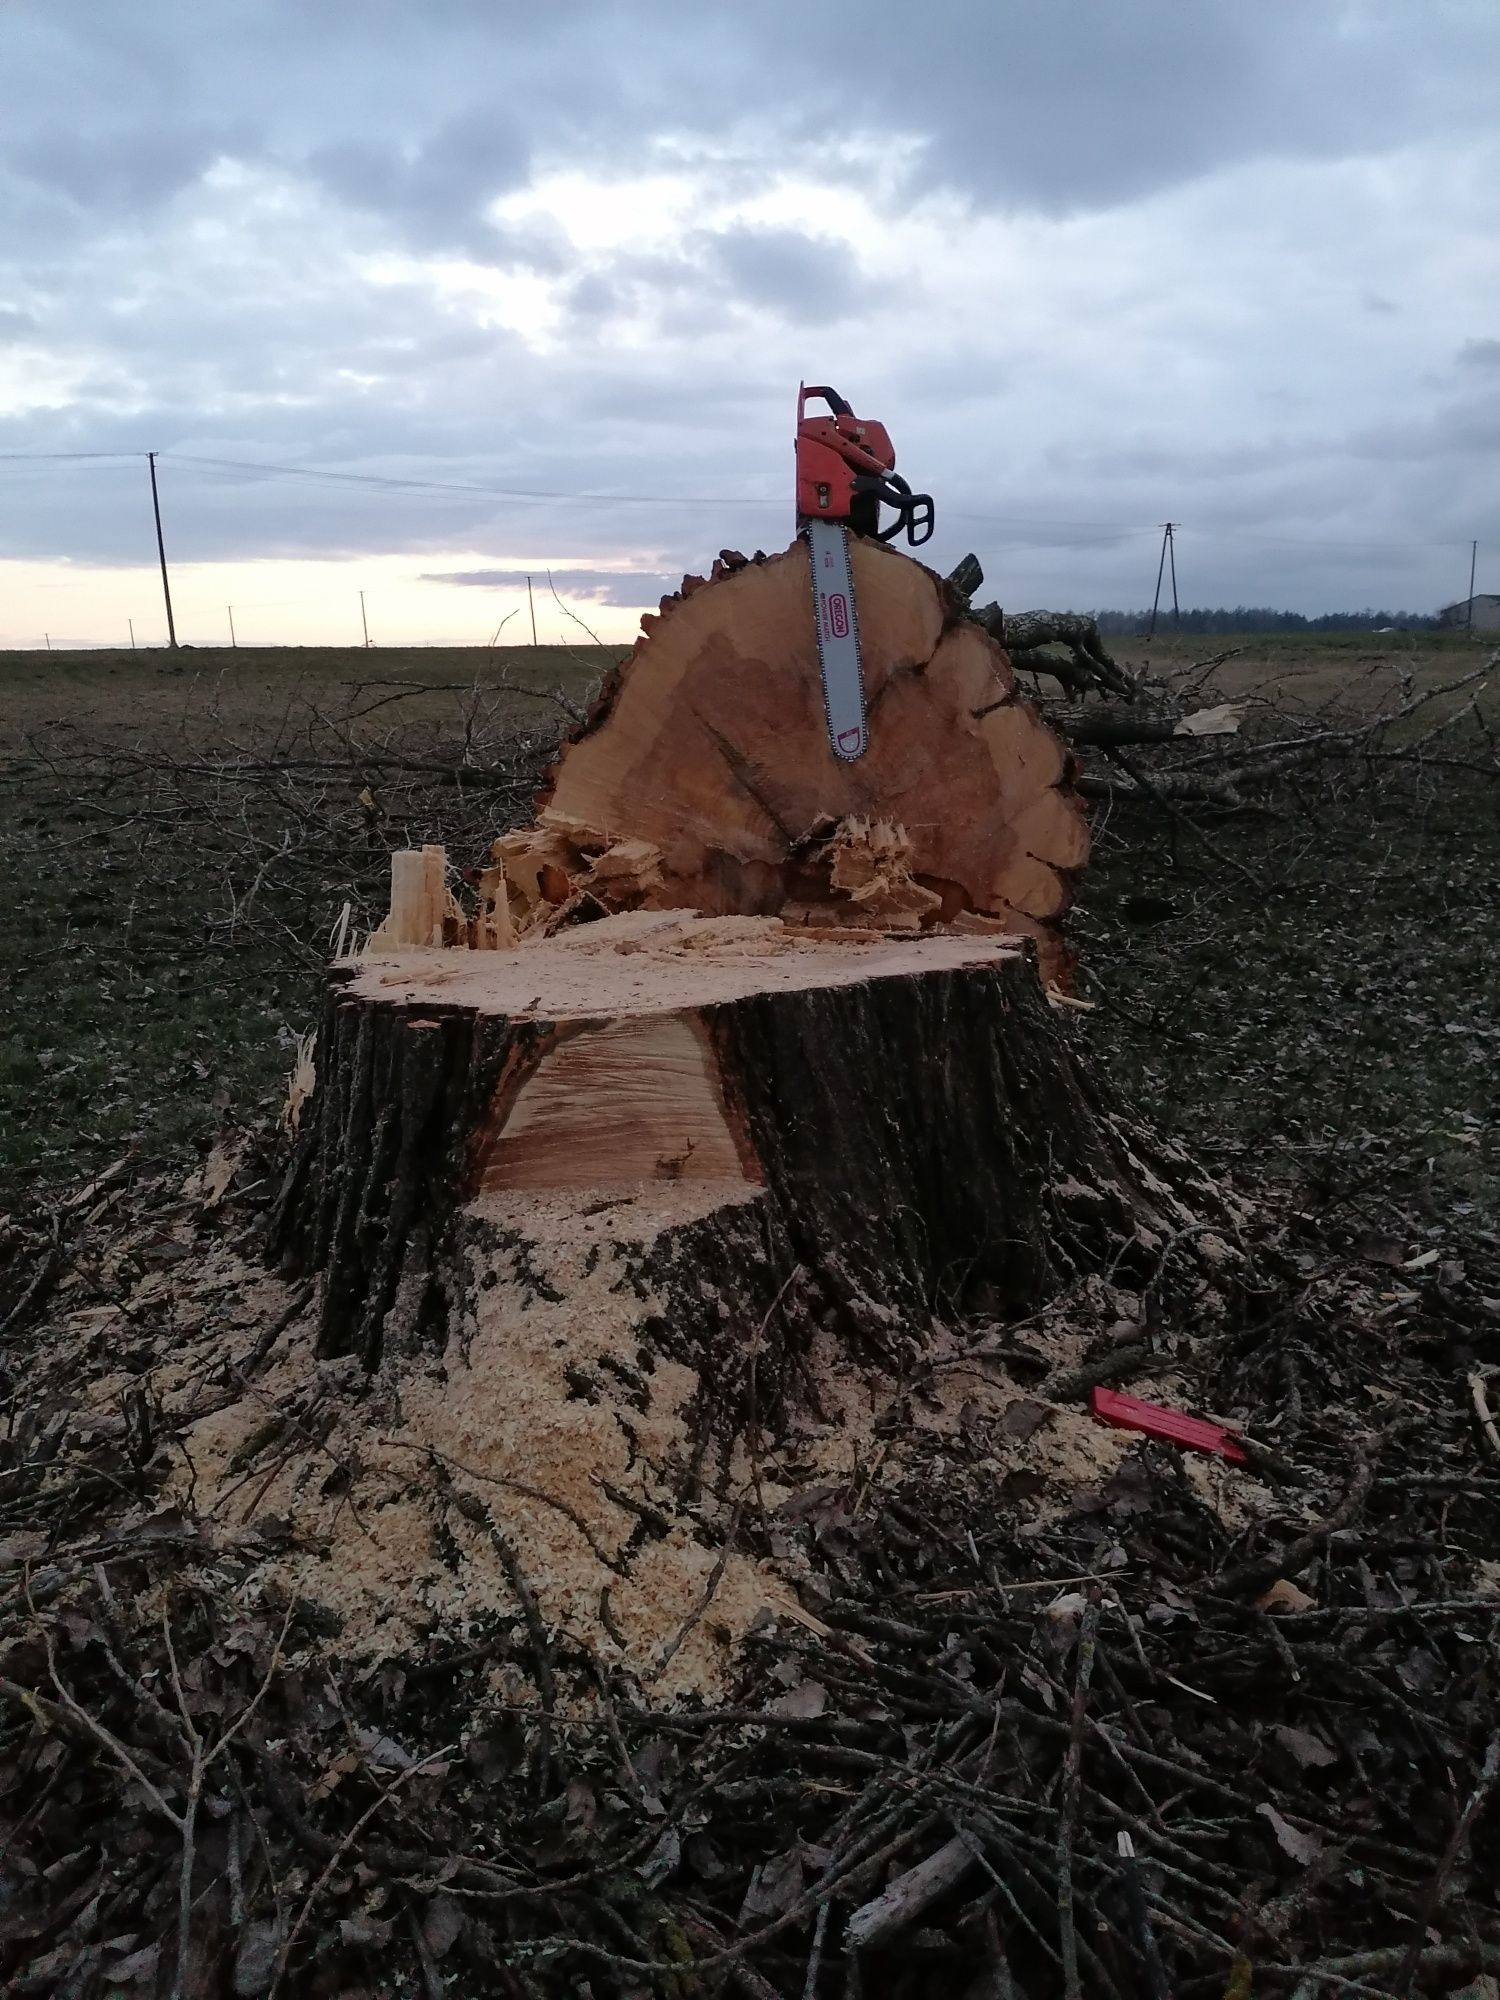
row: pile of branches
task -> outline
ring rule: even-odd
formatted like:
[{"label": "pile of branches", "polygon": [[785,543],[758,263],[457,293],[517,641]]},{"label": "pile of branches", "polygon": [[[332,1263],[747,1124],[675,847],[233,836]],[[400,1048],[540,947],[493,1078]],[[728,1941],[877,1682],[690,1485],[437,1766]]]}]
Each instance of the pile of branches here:
[{"label": "pile of branches", "polygon": [[[1378,690],[1353,684],[1299,715],[1283,687],[1228,702],[1204,694],[1222,669],[1246,650],[1233,646],[1167,674],[1134,673],[1111,656],[1091,615],[1040,610],[1010,614],[993,603],[970,612],[1007,649],[1016,670],[1035,690],[1042,710],[1073,746],[1090,754],[1078,788],[1093,801],[1157,806],[1171,815],[1184,806],[1232,812],[1265,807],[1287,783],[1312,772],[1355,765],[1371,776],[1388,765],[1441,782],[1453,776],[1500,780],[1500,738],[1484,700],[1500,664],[1500,651],[1478,666],[1438,682],[1420,682],[1410,665],[1397,665]],[[965,600],[980,587],[983,572],[971,555],[948,580]],[[1042,688],[1043,681],[1057,684],[1061,698]]]},{"label": "pile of branches", "polygon": [[[149,1385],[168,1336],[142,1326],[90,1364],[76,1329],[125,1256],[147,1266],[183,1239],[181,1199],[145,1186],[100,1196],[56,1236],[13,1227],[0,1250],[0,1311],[9,1317],[8,1427],[0,1453],[0,1979],[18,1997],[346,1994],[824,1996],[1237,1996],[1442,1993],[1500,1965],[1497,1639],[1500,1635],[1500,1448],[1484,1372],[1500,1337],[1500,1266],[1492,1237],[1444,1258],[1397,1238],[1347,1246],[1301,1240],[1295,1218],[1260,1243],[1230,1323],[1208,1342],[1150,1298],[1140,1321],[1158,1366],[1184,1370],[1183,1398],[1237,1416],[1251,1438],[1251,1469],[1218,1467],[1222,1506],[1172,1447],[1141,1443],[1108,1478],[1061,1486],[1003,1468],[1007,1448],[1094,1381],[1129,1372],[1117,1331],[1064,1380],[1015,1327],[977,1327],[967,1365],[1035,1385],[1002,1412],[941,1437],[912,1423],[930,1382],[914,1375],[887,1426],[914,1455],[902,1480],[800,1490],[780,1511],[747,1510],[740,1532],[770,1558],[805,1558],[802,1610],[754,1633],[732,1701],[663,1709],[588,1658],[567,1658],[531,1608],[432,1638],[413,1658],[351,1664],[309,1601],[256,1599],[246,1573],[289,1530],[273,1518],[232,1533],[160,1498],[184,1442]],[[260,1233],[253,1194],[198,1216],[192,1255]],[[82,1409],[86,1368],[122,1368],[131,1380],[110,1411]],[[1276,1497],[1235,1526],[1234,1481],[1254,1477]],[[246,1327],[245,1371],[276,1331]]]}]

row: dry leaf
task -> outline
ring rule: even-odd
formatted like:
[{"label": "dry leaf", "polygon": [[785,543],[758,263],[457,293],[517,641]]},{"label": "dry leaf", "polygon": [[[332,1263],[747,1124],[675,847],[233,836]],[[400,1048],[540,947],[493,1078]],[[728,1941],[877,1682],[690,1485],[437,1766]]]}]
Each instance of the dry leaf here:
[{"label": "dry leaf", "polygon": [[755,1871],[743,1901],[739,1916],[740,1927],[780,1916],[790,1909],[802,1893],[804,1876],[802,1856],[799,1849],[794,1848],[768,1861]]},{"label": "dry leaf", "polygon": [[1288,1579],[1278,1579],[1255,1603],[1255,1609],[1272,1614],[1285,1614],[1302,1612],[1315,1608],[1315,1600]]},{"label": "dry leaf", "polygon": [[368,1762],[380,1768],[400,1771],[412,1768],[416,1760],[410,1752],[392,1738],[367,1728],[355,1731],[355,1739]]},{"label": "dry leaf", "polygon": [[463,1928],[465,1920],[463,1911],[452,1899],[438,1894],[429,1903],[422,1919],[422,1938],[434,1959],[440,1960],[455,1943]]},{"label": "dry leaf", "polygon": [[675,1872],[681,1861],[682,1844],[679,1830],[672,1825],[664,1829],[645,1859],[637,1866],[636,1871],[648,1888],[655,1888]]},{"label": "dry leaf", "polygon": [[251,1921],[242,1930],[234,1967],[233,1990],[239,2000],[251,2000],[269,1990],[281,1943],[282,1934],[280,1924],[273,1918]]},{"label": "dry leaf", "polygon": [[592,1831],[597,1817],[597,1802],[593,1789],[585,1779],[574,1777],[568,1781],[565,1792],[565,1822],[572,1831],[585,1835]]},{"label": "dry leaf", "polygon": [[1283,1852],[1300,1865],[1306,1867],[1321,1857],[1323,1850],[1322,1843],[1313,1835],[1301,1832],[1293,1826],[1269,1803],[1264,1803],[1256,1808],[1257,1813],[1268,1821]]},{"label": "dry leaf", "polygon": [[769,1704],[769,1712],[779,1716],[798,1719],[814,1719],[824,1714],[827,1704],[827,1690],[815,1680],[805,1680]]},{"label": "dry leaf", "polygon": [[137,1950],[106,1968],[106,1978],[114,1984],[126,1984],[150,1981],[154,1983],[158,1972],[161,1946],[155,1943]]},{"label": "dry leaf", "polygon": [[192,1192],[204,1210],[212,1210],[222,1202],[244,1159],[249,1143],[246,1135],[235,1133],[216,1140],[192,1183]]},{"label": "dry leaf", "polygon": [[393,1928],[392,1923],[367,1916],[341,1920],[339,1927],[340,1939],[345,1945],[373,1949],[382,1949],[389,1945]]},{"label": "dry leaf", "polygon": [[1302,1769],[1325,1768],[1338,1762],[1338,1753],[1319,1737],[1307,1731],[1288,1725],[1276,1725],[1271,1732],[1275,1741],[1288,1751]]},{"label": "dry leaf", "polygon": [[1055,1412],[1047,1405],[1028,1398],[1018,1398],[1007,1405],[995,1427],[995,1435],[998,1441],[1016,1445],[1024,1444],[1042,1427],[1053,1419]]},{"label": "dry leaf", "polygon": [[38,1559],[45,1553],[48,1543],[48,1535],[38,1531],[21,1531],[0,1539],[0,1568]]},{"label": "dry leaf", "polygon": [[1368,1232],[1360,1237],[1355,1246],[1356,1254],[1367,1261],[1381,1264],[1391,1268],[1400,1267],[1405,1257],[1405,1245],[1402,1240],[1376,1232]]}]

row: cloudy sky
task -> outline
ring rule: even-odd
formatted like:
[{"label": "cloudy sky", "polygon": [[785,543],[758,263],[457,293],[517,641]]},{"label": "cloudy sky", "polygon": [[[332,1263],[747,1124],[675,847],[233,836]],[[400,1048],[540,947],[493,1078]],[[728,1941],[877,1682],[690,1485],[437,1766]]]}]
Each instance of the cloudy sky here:
[{"label": "cloudy sky", "polygon": [[1163,519],[1180,521],[1179,574],[1186,601],[1430,608],[1464,593],[1470,537],[1480,538],[1480,587],[1500,588],[1500,4],[1485,0],[838,0],[731,7],[671,0],[0,0],[0,644],[157,641],[163,631],[143,452],[157,450],[182,638],[252,641],[357,637],[361,588],[375,639],[524,637],[524,575],[536,576],[542,637],[571,633],[543,580],[605,637],[629,632],[639,607],[724,545],[777,548],[790,537],[792,414],[798,377],[831,382],[893,433],[904,473],[937,497],[939,563],[976,550],[1002,603],[1082,607],[1149,603]]}]

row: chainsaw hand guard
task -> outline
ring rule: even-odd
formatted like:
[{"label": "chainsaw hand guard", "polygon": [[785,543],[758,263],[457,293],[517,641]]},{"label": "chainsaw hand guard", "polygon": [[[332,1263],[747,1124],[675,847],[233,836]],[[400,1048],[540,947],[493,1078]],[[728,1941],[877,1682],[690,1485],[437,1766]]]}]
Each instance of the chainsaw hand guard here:
[{"label": "chainsaw hand guard", "polygon": [[878,524],[879,507],[883,504],[895,510],[896,518],[883,530],[876,525],[867,530],[859,528],[855,513],[851,507],[851,524],[859,532],[867,532],[880,542],[890,542],[903,532],[912,547],[922,546],[932,537],[935,524],[934,503],[930,495],[913,493],[905,480],[898,475],[891,473],[879,476],[857,475],[854,482],[856,496],[870,495],[874,502],[873,520]]}]

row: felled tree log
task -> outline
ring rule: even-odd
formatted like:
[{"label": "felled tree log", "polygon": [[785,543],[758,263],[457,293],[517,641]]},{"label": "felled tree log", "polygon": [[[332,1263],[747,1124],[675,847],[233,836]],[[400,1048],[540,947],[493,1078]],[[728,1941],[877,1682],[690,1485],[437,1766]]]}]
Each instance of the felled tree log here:
[{"label": "felled tree log", "polygon": [[1118,709],[1101,704],[1064,709],[1050,708],[1049,718],[1075,745],[1104,747],[1167,743],[1176,739],[1230,736],[1237,734],[1243,711],[1242,705],[1227,702],[1191,710],[1169,703],[1154,709],[1137,704]]},{"label": "felled tree log", "polygon": [[[1092,615],[1038,610],[1009,614],[994,603],[974,611],[971,615],[1007,649],[1017,670],[1046,673],[1072,692],[1095,687],[1133,701],[1138,690],[1134,679],[1108,654]],[[1067,660],[1044,650],[1053,644],[1068,647]]]},{"label": "felled tree log", "polygon": [[[509,836],[495,848],[523,920],[585,891],[603,908],[685,906],[711,913],[782,913],[801,923],[859,920],[834,864],[858,829],[885,828],[901,849],[901,867],[923,895],[908,901],[903,923],[931,931],[960,919],[1034,937],[1049,978],[1067,969],[1059,925],[1089,843],[1067,748],[1019,692],[1007,657],[936,574],[896,551],[856,538],[851,553],[869,723],[869,750],[853,764],[832,755],[824,719],[806,545],[764,560],[721,559],[709,581],[689,578],[608,681],[584,728],[561,750],[533,835]],[[618,877],[604,881],[598,864],[613,851]]]},{"label": "felled tree log", "polygon": [[497,1243],[525,1283],[527,1237],[544,1213],[555,1241],[570,1216],[607,1214],[630,1273],[642,1336],[701,1368],[730,1422],[795,1395],[798,1355],[820,1327],[871,1361],[897,1368],[917,1350],[934,1316],[1027,1312],[1085,1271],[1154,1263],[1166,1241],[1202,1218],[1198,1190],[1180,1156],[1146,1141],[1123,1119],[1044,997],[1031,949],[982,937],[913,938],[795,930],[774,919],[716,919],[672,911],[621,914],[502,950],[405,950],[333,967],[316,1052],[317,1081],[274,1221],[273,1248],[288,1268],[323,1272],[321,1353],[356,1353],[371,1367],[388,1353],[438,1345]]}]

